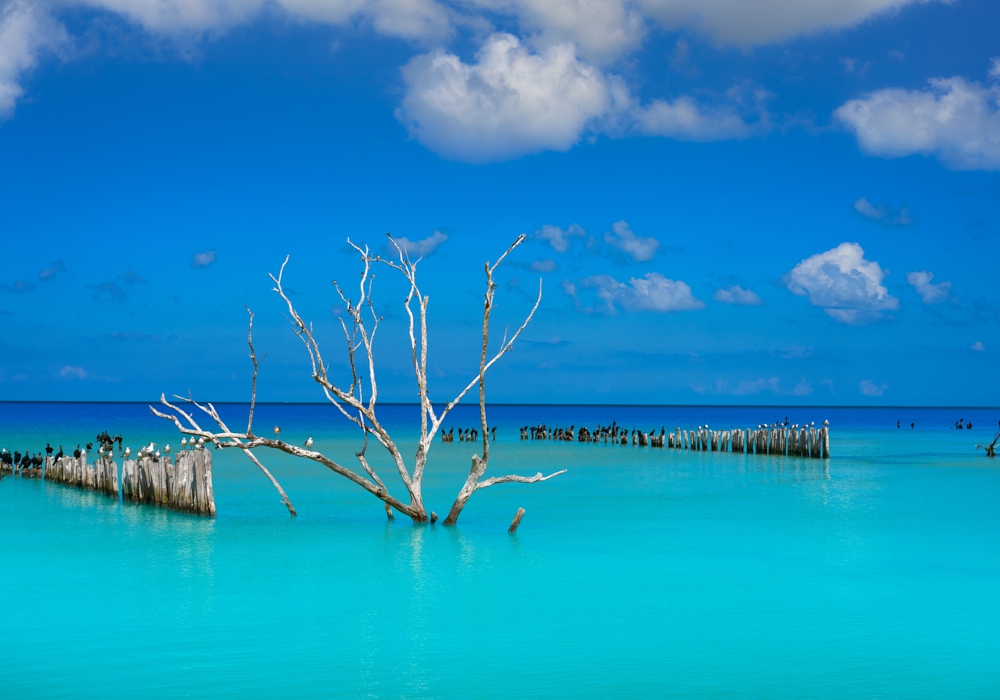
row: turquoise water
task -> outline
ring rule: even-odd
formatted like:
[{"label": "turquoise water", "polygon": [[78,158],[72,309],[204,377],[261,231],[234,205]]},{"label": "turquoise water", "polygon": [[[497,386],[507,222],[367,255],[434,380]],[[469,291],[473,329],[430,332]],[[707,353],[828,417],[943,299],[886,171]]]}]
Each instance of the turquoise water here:
[{"label": "turquoise water", "polygon": [[[0,483],[0,635],[6,647],[0,667],[0,698],[228,697],[417,698],[445,697],[1000,698],[1000,460],[988,460],[972,446],[992,436],[1000,410],[566,407],[495,407],[500,439],[492,450],[491,473],[570,469],[567,474],[540,485],[504,485],[474,494],[457,527],[415,526],[401,516],[388,524],[380,503],[331,472],[264,453],[301,515],[292,520],[262,475],[238,454],[215,452],[215,490],[219,516],[213,520],[128,504],[55,484],[7,478]],[[793,421],[832,421],[830,461],[517,440],[517,426],[540,421],[562,426],[617,421],[631,427],[751,427],[787,416]],[[70,450],[103,429],[122,432],[133,449],[150,440],[176,443],[176,435],[139,404],[0,404],[0,446],[37,449],[48,439]],[[360,441],[324,406],[267,406],[258,407],[257,429],[278,423],[289,441],[315,437],[318,447],[350,464]],[[429,507],[444,515],[463,480],[475,444],[435,444],[424,493]],[[413,436],[413,408],[386,406],[387,421],[399,432]],[[519,505],[528,510],[518,534],[509,537],[506,528]],[[975,423],[972,432],[948,429],[959,416]],[[453,423],[474,427],[474,407]],[[226,405],[224,414],[239,417],[244,409]]]}]

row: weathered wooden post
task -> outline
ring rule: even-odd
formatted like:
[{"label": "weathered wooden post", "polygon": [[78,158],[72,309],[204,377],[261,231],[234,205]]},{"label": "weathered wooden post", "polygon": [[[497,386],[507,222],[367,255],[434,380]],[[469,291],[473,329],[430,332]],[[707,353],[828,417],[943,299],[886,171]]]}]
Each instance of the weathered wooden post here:
[{"label": "weathered wooden post", "polygon": [[519,508],[508,530],[509,534],[514,534],[517,530],[521,521],[525,513],[526,512],[524,508]]},{"label": "weathered wooden post", "polygon": [[830,457],[829,442],[829,421],[824,419],[822,450],[822,458],[827,459]]}]

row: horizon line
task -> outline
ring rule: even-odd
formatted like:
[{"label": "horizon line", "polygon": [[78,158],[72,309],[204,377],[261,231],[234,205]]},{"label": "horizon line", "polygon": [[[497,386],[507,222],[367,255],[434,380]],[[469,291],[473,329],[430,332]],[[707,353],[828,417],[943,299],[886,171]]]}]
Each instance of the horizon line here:
[{"label": "horizon line", "polygon": [[[785,408],[872,409],[941,409],[1000,410],[1000,406],[946,405],[852,405],[830,404],[690,404],[600,403],[520,403],[500,402],[486,404],[495,407],[524,407],[637,408]],[[159,401],[131,400],[0,400],[0,404],[102,404],[161,405]],[[256,405],[280,406],[284,405],[303,406],[333,406],[331,402],[313,401],[256,401]],[[249,405],[249,401],[199,401],[204,404],[211,403],[219,405]],[[420,406],[419,402],[387,402],[376,403],[376,406]],[[470,403],[455,405],[471,407],[479,405]]]}]

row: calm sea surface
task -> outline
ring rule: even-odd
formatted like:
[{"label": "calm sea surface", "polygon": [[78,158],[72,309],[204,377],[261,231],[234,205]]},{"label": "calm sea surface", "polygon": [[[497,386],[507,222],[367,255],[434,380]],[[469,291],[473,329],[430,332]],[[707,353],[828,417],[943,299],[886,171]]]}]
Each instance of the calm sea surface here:
[{"label": "calm sea surface", "polygon": [[[38,481],[5,478],[0,485],[0,636],[5,648],[0,666],[0,698],[268,697],[476,698],[1000,698],[1000,460],[987,460],[973,445],[993,438],[1000,410],[505,406],[491,409],[500,437],[491,453],[491,473],[570,470],[544,485],[501,485],[473,495],[457,527],[415,526],[400,516],[388,524],[380,502],[318,465],[261,453],[301,514],[291,519],[266,479],[239,453],[213,452],[217,519],[197,518]],[[612,422],[640,428],[750,427],[787,417],[794,422],[831,420],[831,459],[827,461],[598,445],[517,441],[517,426],[545,421],[550,427]],[[6,404],[0,404],[0,447],[35,451],[49,441],[70,451],[103,429],[122,433],[133,450],[149,440],[177,445],[177,433],[138,404]],[[353,467],[360,441],[329,406],[265,405],[258,407],[257,432],[279,425],[289,442],[313,436],[319,449]],[[425,484],[425,503],[443,517],[461,485],[477,444],[434,444]],[[382,413],[412,455],[416,413],[413,407],[386,406]],[[462,408],[447,425],[476,426],[475,406]],[[518,506],[528,511],[515,537],[505,531]],[[219,407],[235,426],[246,419],[244,406]],[[949,429],[960,416],[974,425],[972,431]]]}]

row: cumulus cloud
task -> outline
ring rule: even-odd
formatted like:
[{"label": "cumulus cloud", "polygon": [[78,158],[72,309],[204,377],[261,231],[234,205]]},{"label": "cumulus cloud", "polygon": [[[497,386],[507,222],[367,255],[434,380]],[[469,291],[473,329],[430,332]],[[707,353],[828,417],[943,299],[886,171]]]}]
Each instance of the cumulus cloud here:
[{"label": "cumulus cloud", "polygon": [[977,352],[985,352],[986,349],[982,341],[976,341],[971,345],[970,349]]},{"label": "cumulus cloud", "polygon": [[[436,230],[432,235],[420,240],[412,241],[404,237],[393,239],[402,251],[403,250],[412,260],[430,255],[448,239],[448,235]],[[392,253],[396,253],[396,248],[388,244],[388,246]]]},{"label": "cumulus cloud", "polygon": [[947,300],[951,287],[951,282],[942,282],[937,284],[931,283],[935,275],[927,270],[916,272],[910,272],[907,276],[907,282],[914,287],[917,293],[922,299],[925,304],[933,304]]},{"label": "cumulus cloud", "polygon": [[713,296],[715,300],[723,303],[741,305],[762,305],[763,301],[754,291],[743,289],[740,285],[736,285],[726,288],[721,288],[716,291]]},{"label": "cumulus cloud", "polygon": [[836,117],[855,134],[860,148],[869,154],[889,158],[920,154],[937,156],[947,167],[959,170],[1000,170],[1000,111],[997,106],[1000,89],[997,85],[986,87],[959,77],[931,79],[927,90],[884,89],[847,102],[835,111]]},{"label": "cumulus cloud", "polygon": [[565,253],[572,247],[572,239],[578,237],[584,237],[587,233],[582,227],[574,223],[565,230],[553,225],[545,225],[534,232],[533,237],[547,241],[556,252],[561,253]]},{"label": "cumulus cloud", "polygon": [[888,387],[886,384],[877,384],[870,380],[862,380],[859,384],[859,389],[863,395],[872,397],[881,396]]},{"label": "cumulus cloud", "polygon": [[84,368],[77,366],[66,365],[58,371],[58,376],[63,379],[77,379],[81,380],[86,379],[88,375]]},{"label": "cumulus cloud", "polygon": [[866,197],[862,196],[852,204],[855,212],[865,219],[881,225],[887,228],[914,226],[915,220],[912,210],[904,203],[900,209],[894,209],[887,203],[872,204]]},{"label": "cumulus cloud", "polygon": [[68,35],[64,27],[49,16],[35,3],[19,0],[0,5],[0,121],[13,115],[17,101],[25,94],[21,83],[24,76],[36,66],[41,56],[47,52],[61,53],[69,43]]},{"label": "cumulus cloud", "polygon": [[619,221],[612,224],[612,230],[604,233],[604,241],[610,245],[624,252],[637,262],[649,261],[653,258],[660,247],[659,241],[652,237],[637,236],[630,228],[626,221]]},{"label": "cumulus cloud", "polygon": [[828,315],[840,322],[851,324],[859,324],[881,318],[881,311],[898,309],[898,300],[890,295],[882,284],[885,274],[877,262],[866,260],[861,245],[846,242],[833,249],[807,258],[794,267],[785,277],[787,288],[796,295],[807,296],[814,306],[822,307]]},{"label": "cumulus cloud", "polygon": [[[693,296],[690,288],[686,283],[669,279],[656,272],[650,272],[640,278],[632,277],[627,283],[621,282],[608,275],[589,276],[580,282],[583,289],[595,289],[597,295],[605,304],[606,313],[615,314],[619,306],[627,310],[665,312],[704,309],[704,303]],[[563,285],[564,291],[575,297],[576,289],[572,284],[564,281]]]},{"label": "cumulus cloud", "polygon": [[439,51],[414,57],[402,70],[407,92],[396,115],[416,140],[445,157],[470,162],[484,162],[508,159],[545,150],[566,151],[579,141],[588,125],[606,113],[611,105],[611,93],[607,81],[601,72],[577,58],[575,48],[570,44],[559,44],[532,54],[513,34],[497,33],[490,36],[476,55],[476,64],[465,64],[455,54]]},{"label": "cumulus cloud", "polygon": [[216,249],[212,249],[198,253],[192,258],[191,267],[196,268],[201,268],[210,266],[216,261],[217,257]]}]

